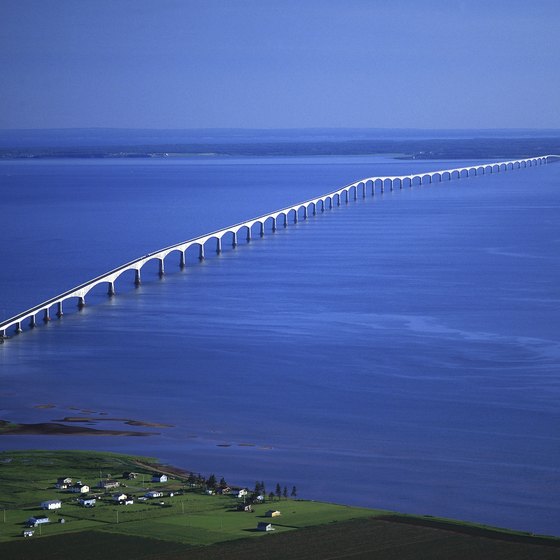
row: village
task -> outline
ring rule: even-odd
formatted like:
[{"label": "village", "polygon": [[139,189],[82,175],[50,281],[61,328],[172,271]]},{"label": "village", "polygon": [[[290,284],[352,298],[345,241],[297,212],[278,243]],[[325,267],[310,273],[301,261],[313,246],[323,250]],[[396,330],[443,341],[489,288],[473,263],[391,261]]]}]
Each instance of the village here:
[{"label": "village", "polygon": [[[54,524],[65,525],[68,521],[99,518],[105,520],[115,515],[115,523],[120,523],[137,520],[140,514],[141,518],[160,517],[162,510],[171,509],[175,512],[180,504],[182,514],[185,514],[185,503],[195,496],[220,496],[228,500],[225,505],[229,510],[237,512],[254,513],[255,506],[288,498],[288,489],[277,484],[276,491],[266,495],[264,482],[256,482],[253,491],[246,488],[229,486],[223,478],[218,482],[213,474],[206,479],[200,475],[191,474],[187,477],[172,476],[162,472],[142,472],[126,471],[117,477],[107,473],[103,476],[100,472],[99,480],[88,485],[84,480],[65,476],[59,477],[53,482],[49,498],[37,503],[37,511],[25,521],[21,535],[26,538],[35,536],[37,530],[42,537],[47,526]],[[281,517],[281,510],[268,508],[261,516],[265,521],[257,520],[252,528],[257,532],[274,532],[275,528],[269,519]],[[298,495],[295,485],[291,492],[292,499]],[[95,509],[95,514],[87,511]]]}]

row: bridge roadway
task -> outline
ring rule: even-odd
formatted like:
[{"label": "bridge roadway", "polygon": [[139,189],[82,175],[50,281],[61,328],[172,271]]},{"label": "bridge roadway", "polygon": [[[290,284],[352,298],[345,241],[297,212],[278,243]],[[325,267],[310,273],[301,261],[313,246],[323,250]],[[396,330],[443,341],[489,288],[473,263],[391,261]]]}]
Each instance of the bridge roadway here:
[{"label": "bridge roadway", "polygon": [[340,205],[343,199],[347,204],[352,196],[355,201],[361,193],[364,198],[369,191],[373,197],[377,189],[382,194],[388,187],[392,192],[397,186],[401,189],[406,186],[422,185],[429,182],[466,178],[477,175],[530,167],[548,163],[550,158],[560,158],[554,154],[530,158],[498,162],[401,176],[369,177],[350,184],[321,196],[191,239],[145,255],[86,282],[16,315],[0,323],[0,344],[7,338],[10,331],[22,333],[24,322],[29,321],[28,326],[32,328],[36,327],[41,313],[43,322],[51,321],[51,309],[56,306],[56,316],[60,318],[63,314],[63,303],[67,300],[77,297],[79,309],[84,306],[86,295],[97,285],[106,283],[109,296],[115,296],[115,282],[125,272],[134,270],[136,286],[141,283],[141,268],[153,259],[159,261],[159,274],[164,275],[164,260],[172,253],[179,252],[180,268],[186,267],[186,251],[192,246],[197,246],[200,260],[205,258],[205,245],[213,240],[218,255],[222,250],[222,242],[225,236],[231,236],[231,244],[236,247],[240,233],[246,232],[246,239],[251,240],[253,228],[257,223],[260,235],[264,235],[267,222],[271,223],[273,232],[277,230],[279,219],[285,228],[291,219],[295,223],[301,218],[306,219],[311,211],[314,216],[318,210],[322,211],[335,205]]}]

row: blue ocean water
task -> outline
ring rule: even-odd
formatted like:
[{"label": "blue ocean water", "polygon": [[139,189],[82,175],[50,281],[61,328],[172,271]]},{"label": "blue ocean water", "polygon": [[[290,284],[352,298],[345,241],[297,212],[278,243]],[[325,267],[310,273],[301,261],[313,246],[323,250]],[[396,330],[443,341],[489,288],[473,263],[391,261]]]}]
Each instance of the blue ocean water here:
[{"label": "blue ocean water", "polygon": [[[302,497],[456,518],[560,536],[559,368],[560,164],[392,191],[353,201],[197,263],[193,256],[183,272],[170,257],[161,281],[154,266],[143,274],[143,285],[135,289],[131,277],[119,280],[115,299],[96,292],[83,310],[14,337],[0,347],[1,418],[23,422],[55,420],[80,413],[100,420],[95,427],[123,428],[122,423],[101,421],[104,416],[173,424],[151,437],[2,437],[1,448],[94,448],[147,454],[205,474],[214,473],[238,484],[296,485]],[[0,315],[5,318],[144,253],[334,189],[363,177],[453,167],[456,163],[346,157],[196,158],[168,160],[69,160],[0,162],[1,224]]]}]

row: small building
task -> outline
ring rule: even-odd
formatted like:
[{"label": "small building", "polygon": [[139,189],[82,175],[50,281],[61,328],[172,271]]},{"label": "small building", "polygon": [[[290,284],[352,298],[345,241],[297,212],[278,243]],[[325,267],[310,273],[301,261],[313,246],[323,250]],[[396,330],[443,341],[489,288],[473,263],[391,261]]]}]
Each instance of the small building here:
[{"label": "small building", "polygon": [[132,480],[136,479],[139,476],[138,473],[134,472],[124,472],[123,474],[123,478],[128,480]]},{"label": "small building", "polygon": [[265,517],[277,517],[281,515],[281,512],[277,510],[269,510],[265,513]]},{"label": "small building", "polygon": [[260,503],[264,502],[264,495],[258,495],[254,498],[256,502]]},{"label": "small building", "polygon": [[272,524],[264,522],[258,522],[257,526],[257,530],[260,531],[266,531],[266,532],[275,530]]},{"label": "small building", "polygon": [[90,499],[84,498],[78,499],[78,503],[83,507],[89,508],[94,507],[95,507],[96,503],[96,499],[94,498],[88,498]]},{"label": "small building", "polygon": [[126,494],[122,493],[116,493],[112,495],[112,500],[119,503],[124,501],[127,500],[128,496]]},{"label": "small building", "polygon": [[67,491],[73,493],[83,493],[81,494],[87,493],[90,491],[90,487],[87,485],[79,484],[75,484],[70,486],[68,486]]},{"label": "small building", "polygon": [[157,473],[152,475],[152,482],[163,483],[167,482],[169,480],[168,479],[167,475]]},{"label": "small building", "polygon": [[59,500],[51,500],[47,501],[43,501],[40,506],[42,509],[47,510],[53,510],[61,508],[62,504],[63,503]]},{"label": "small building", "polygon": [[72,485],[72,479],[68,477],[59,477],[56,482],[54,486],[58,489],[66,489],[71,483]]},{"label": "small building", "polygon": [[134,504],[134,500],[130,498],[128,498],[122,502],[120,502],[124,505],[132,505]]},{"label": "small building", "polygon": [[155,491],[150,491],[145,494],[145,495],[146,498],[150,499],[159,498],[163,497],[163,492]]},{"label": "small building", "polygon": [[237,498],[242,498],[247,496],[248,494],[248,490],[246,489],[241,489],[238,491]]},{"label": "small building", "polygon": [[22,536],[25,537],[32,537],[34,535],[34,531],[30,529],[27,529],[23,531]]},{"label": "small building", "polygon": [[30,527],[35,527],[39,525],[45,524],[50,522],[50,519],[46,516],[33,516],[28,519],[26,523]]},{"label": "small building", "polygon": [[252,512],[253,510],[252,505],[248,504],[248,506],[242,503],[237,506],[237,511]]},{"label": "small building", "polygon": [[97,486],[106,490],[116,488],[120,486],[120,484],[118,481],[111,479],[106,479],[100,481]]}]

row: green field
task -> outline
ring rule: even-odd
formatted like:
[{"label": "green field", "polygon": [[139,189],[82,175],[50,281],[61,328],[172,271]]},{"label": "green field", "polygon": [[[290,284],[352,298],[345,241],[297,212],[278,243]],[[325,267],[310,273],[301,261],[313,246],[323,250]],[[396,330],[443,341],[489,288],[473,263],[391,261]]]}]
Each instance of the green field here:
[{"label": "green field", "polygon": [[[241,558],[248,553],[269,558],[521,558],[560,558],[560,539],[538,537],[453,521],[402,515],[384,511],[284,498],[253,505],[253,512],[238,511],[237,506],[243,501],[231,495],[207,495],[201,485],[193,486],[186,474],[158,465],[155,459],[107,453],[76,451],[68,452],[26,451],[0,453],[0,557],[9,559],[58,558],[85,560],[103,558],[108,547],[121,558],[143,558],[172,560],[176,558]],[[90,486],[97,499],[95,508],[84,508],[78,504],[78,495],[54,488],[57,477],[68,476]],[[27,518],[38,514],[48,515],[51,522],[36,528],[32,538],[24,538],[22,534]],[[117,505],[110,497],[116,490],[134,496],[134,505]],[[100,479],[119,480],[120,488],[106,492],[95,488]],[[38,506],[43,500],[62,500],[61,509],[45,512]],[[162,491],[165,497],[144,501],[137,500],[149,489]],[[156,471],[170,473],[167,483],[151,483],[151,474]],[[272,522],[274,533],[256,531],[257,522]],[[281,515],[272,519],[264,516],[268,509],[280,510]],[[123,478],[126,471],[139,473],[133,481]]]}]

